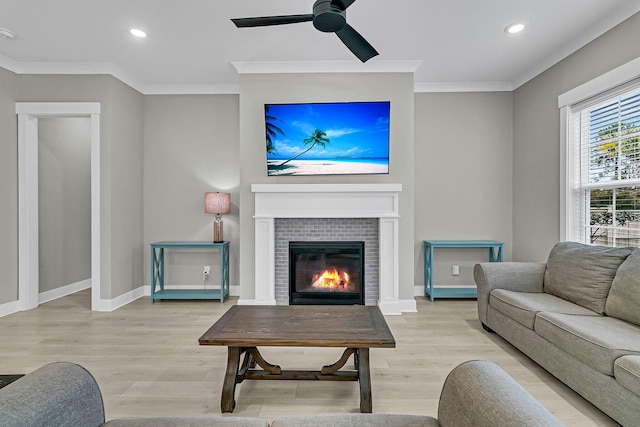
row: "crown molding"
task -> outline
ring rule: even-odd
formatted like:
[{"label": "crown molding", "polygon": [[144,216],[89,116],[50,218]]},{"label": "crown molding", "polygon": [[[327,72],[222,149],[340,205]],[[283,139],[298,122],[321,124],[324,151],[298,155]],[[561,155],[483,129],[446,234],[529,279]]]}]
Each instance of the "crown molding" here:
[{"label": "crown molding", "polygon": [[455,92],[494,92],[513,91],[513,86],[510,82],[502,81],[496,81],[494,82],[416,82],[414,85],[414,93],[432,93]]},{"label": "crown molding", "polygon": [[422,64],[422,60],[400,61],[378,61],[372,60],[371,62],[363,63],[356,61],[266,61],[244,62],[231,62],[239,74],[279,74],[302,73],[413,73]]},{"label": "crown molding", "polygon": [[[240,84],[145,84],[136,77],[113,63],[80,63],[58,62],[20,62],[0,55],[0,66],[17,74],[29,74],[98,75],[111,75],[144,95],[192,95],[215,94],[240,94]],[[306,62],[302,61],[288,62],[231,62],[239,74],[248,74],[271,73],[279,74],[302,73],[414,73],[423,61],[379,61],[363,64],[356,61],[320,61]],[[480,92],[513,91],[513,85],[509,82],[414,82],[414,93],[460,92]]]},{"label": "crown molding", "polygon": [[239,84],[189,84],[179,85],[168,84],[166,85],[144,85],[140,91],[142,93],[146,95],[184,95],[229,94],[240,94],[240,89]]}]

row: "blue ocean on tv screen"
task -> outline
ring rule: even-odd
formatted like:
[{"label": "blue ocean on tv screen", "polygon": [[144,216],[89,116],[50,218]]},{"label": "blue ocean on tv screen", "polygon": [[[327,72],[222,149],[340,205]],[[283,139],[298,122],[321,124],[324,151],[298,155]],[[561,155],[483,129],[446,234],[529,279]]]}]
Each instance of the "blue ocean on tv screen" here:
[{"label": "blue ocean on tv screen", "polygon": [[296,104],[265,104],[266,149],[267,153],[267,171],[269,176],[296,175],[389,174],[389,133],[390,101],[378,102],[312,103]]}]

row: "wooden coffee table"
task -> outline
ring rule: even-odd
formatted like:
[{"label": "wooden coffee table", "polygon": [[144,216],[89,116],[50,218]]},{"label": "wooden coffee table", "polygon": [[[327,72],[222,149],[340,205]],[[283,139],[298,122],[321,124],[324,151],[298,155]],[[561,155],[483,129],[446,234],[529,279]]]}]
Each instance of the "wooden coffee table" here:
[{"label": "wooden coffee table", "polygon": [[[395,348],[395,340],[378,306],[295,305],[291,306],[233,306],[206,332],[199,339],[199,345],[223,345],[228,347],[228,359],[221,400],[221,412],[232,412],[235,406],[235,389],[237,384],[247,380],[304,380],[359,381],[360,391],[360,412],[372,413],[372,406],[369,355],[369,348]],[[346,348],[339,360],[318,370],[285,370],[264,360],[257,348],[261,346],[318,347],[342,347]],[[352,354],[354,358],[355,370],[341,370]],[[244,353],[244,358],[240,364],[240,357]],[[256,363],[261,369],[256,370]]]}]

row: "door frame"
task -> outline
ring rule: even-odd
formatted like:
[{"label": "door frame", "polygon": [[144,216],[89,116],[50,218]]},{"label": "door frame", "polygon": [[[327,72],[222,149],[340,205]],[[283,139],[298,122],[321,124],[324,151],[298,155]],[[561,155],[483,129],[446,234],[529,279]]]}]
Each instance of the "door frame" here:
[{"label": "door frame", "polygon": [[38,118],[49,118],[88,117],[91,121],[90,129],[91,149],[91,309],[95,311],[100,310],[100,277],[101,267],[100,244],[101,239],[100,214],[100,102],[16,102],[16,112],[18,119],[18,254],[18,306],[21,311],[36,308],[39,304],[39,237],[38,214]]}]

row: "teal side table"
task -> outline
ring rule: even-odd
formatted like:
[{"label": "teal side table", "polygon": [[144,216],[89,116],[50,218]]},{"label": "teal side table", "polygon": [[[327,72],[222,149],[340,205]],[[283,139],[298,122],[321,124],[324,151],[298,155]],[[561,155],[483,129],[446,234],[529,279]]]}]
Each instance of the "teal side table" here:
[{"label": "teal side table", "polygon": [[[157,299],[220,299],[220,303],[224,302],[224,298],[229,296],[229,241],[217,243],[205,241],[163,241],[150,244],[151,250],[151,304]],[[220,289],[200,289],[196,288],[188,289],[165,289],[164,282],[164,249],[218,249],[220,254]]]},{"label": "teal side table", "polygon": [[477,288],[473,287],[434,287],[433,280],[434,253],[436,248],[489,248],[489,262],[502,262],[503,243],[491,240],[423,240],[424,250],[424,277],[425,297],[429,297],[432,302],[437,298],[477,298]]}]

